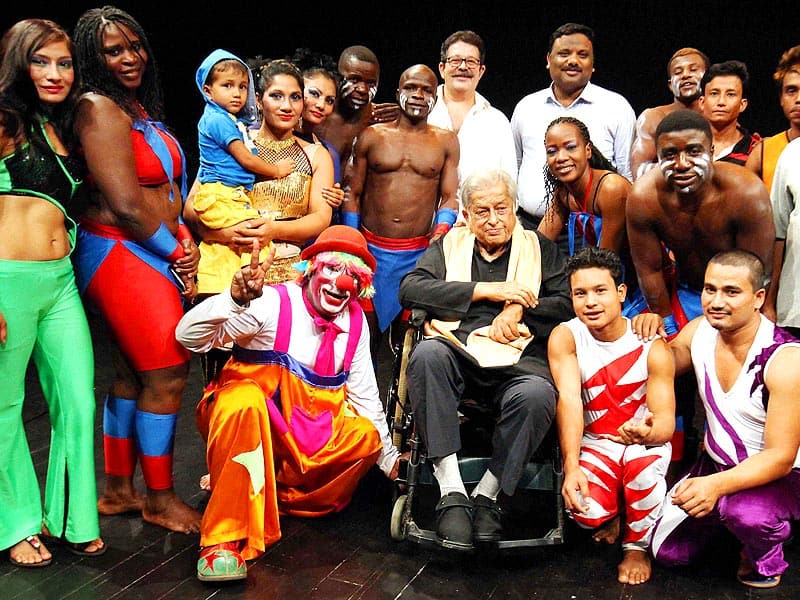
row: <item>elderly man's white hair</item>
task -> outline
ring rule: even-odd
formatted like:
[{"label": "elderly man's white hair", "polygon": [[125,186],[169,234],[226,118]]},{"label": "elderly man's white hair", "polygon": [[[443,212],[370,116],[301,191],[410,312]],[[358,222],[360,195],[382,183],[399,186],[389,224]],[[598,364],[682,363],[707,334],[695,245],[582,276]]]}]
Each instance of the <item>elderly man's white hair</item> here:
[{"label": "elderly man's white hair", "polygon": [[493,187],[498,183],[503,184],[513,203],[514,210],[516,210],[517,202],[517,187],[516,183],[510,175],[505,171],[501,169],[489,168],[484,168],[475,171],[465,179],[460,188],[460,196],[463,208],[467,211],[472,201],[472,197],[475,192],[484,190]]}]

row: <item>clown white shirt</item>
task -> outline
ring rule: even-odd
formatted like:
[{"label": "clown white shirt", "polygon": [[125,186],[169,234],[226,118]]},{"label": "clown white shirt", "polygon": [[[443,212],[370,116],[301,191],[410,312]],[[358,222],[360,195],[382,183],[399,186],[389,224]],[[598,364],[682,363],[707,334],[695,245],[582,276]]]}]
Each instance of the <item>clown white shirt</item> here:
[{"label": "clown white shirt", "polygon": [[[246,349],[265,351],[274,349],[280,303],[278,292],[273,287],[265,286],[261,297],[254,299],[246,307],[240,306],[232,299],[229,289],[205,300],[185,314],[176,327],[176,339],[192,352],[203,353],[213,348],[220,348],[232,342]],[[358,412],[373,423],[382,440],[383,450],[377,464],[384,473],[389,473],[399,453],[392,443],[378,389],[370,353],[369,330],[365,317],[359,312],[362,322],[361,334],[352,362],[347,382],[347,396]],[[313,369],[322,335],[314,325],[302,299],[302,288],[295,283],[286,283],[286,287],[292,307],[292,332],[287,353],[309,369]],[[336,372],[342,372],[349,335],[338,335],[334,343]],[[345,332],[350,332],[349,310],[345,309],[332,321]]]}]

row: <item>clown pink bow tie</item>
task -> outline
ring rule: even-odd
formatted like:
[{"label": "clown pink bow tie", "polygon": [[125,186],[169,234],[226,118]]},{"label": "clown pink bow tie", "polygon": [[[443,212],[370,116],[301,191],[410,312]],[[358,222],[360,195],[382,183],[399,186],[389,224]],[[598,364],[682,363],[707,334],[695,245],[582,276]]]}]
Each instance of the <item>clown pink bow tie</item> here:
[{"label": "clown pink bow tie", "polygon": [[318,313],[308,300],[304,292],[302,295],[305,306],[313,320],[315,326],[323,331],[322,337],[315,361],[314,370],[318,374],[326,376],[331,375],[335,375],[335,362],[334,343],[338,334],[344,331],[331,320],[326,319],[318,314]]}]

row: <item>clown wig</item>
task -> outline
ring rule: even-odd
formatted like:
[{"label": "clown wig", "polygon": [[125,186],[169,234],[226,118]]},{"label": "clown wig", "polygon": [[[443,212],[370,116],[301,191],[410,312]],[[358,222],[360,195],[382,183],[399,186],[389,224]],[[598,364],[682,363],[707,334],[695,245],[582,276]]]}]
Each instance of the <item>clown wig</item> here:
[{"label": "clown wig", "polygon": [[[359,297],[366,299],[374,296],[375,290],[372,284],[373,272],[362,259],[352,254],[334,251],[320,252],[309,259],[298,262],[293,265],[300,273],[297,281],[300,285],[324,266],[344,266],[347,274],[353,278],[357,287]],[[337,280],[337,287],[340,285]]]}]

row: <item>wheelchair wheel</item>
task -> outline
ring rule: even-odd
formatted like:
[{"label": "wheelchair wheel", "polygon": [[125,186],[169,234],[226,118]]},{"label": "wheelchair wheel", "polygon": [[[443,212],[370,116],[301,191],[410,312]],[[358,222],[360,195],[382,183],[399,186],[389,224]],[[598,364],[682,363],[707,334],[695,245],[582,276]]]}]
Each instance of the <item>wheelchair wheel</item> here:
[{"label": "wheelchair wheel", "polygon": [[405,494],[398,497],[395,502],[392,511],[390,525],[390,536],[396,541],[401,541],[405,540],[407,536],[406,525],[403,520],[408,498]]}]

